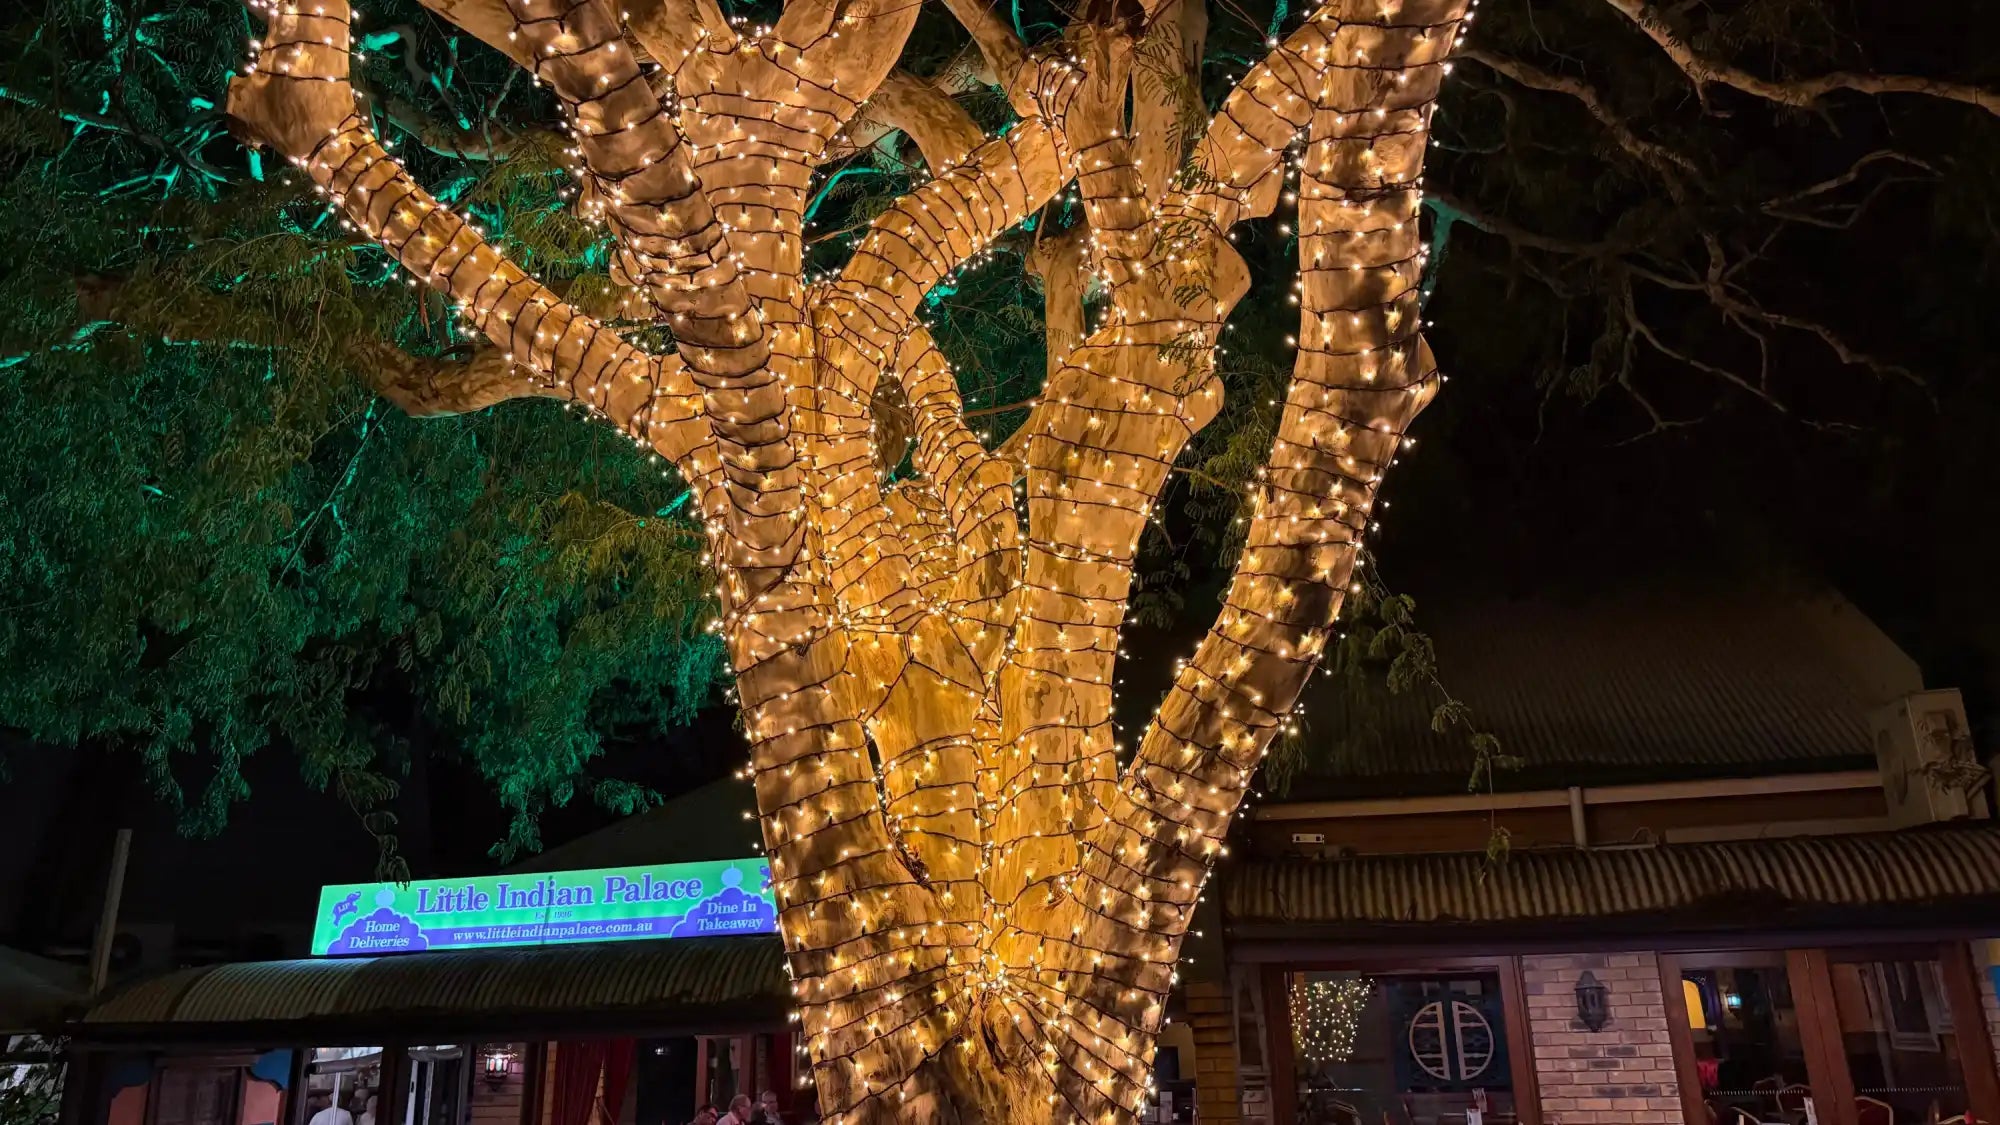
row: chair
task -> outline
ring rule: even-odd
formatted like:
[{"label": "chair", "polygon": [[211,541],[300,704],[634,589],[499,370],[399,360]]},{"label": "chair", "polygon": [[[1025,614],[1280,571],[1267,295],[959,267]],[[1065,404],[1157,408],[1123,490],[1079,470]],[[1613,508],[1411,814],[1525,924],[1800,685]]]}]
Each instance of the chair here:
[{"label": "chair", "polygon": [[1755,1114],[1740,1106],[1732,1105],[1727,1107],[1722,1125],[1764,1125],[1761,1119]]},{"label": "chair", "polygon": [[1863,1095],[1857,1095],[1856,1100],[1857,1125],[1894,1125],[1894,1110],[1888,1103]]},{"label": "chair", "polygon": [[1788,1115],[1796,1115],[1803,1120],[1807,1103],[1811,1097],[1811,1089],[1807,1085],[1794,1083],[1785,1086],[1776,1093],[1775,1098],[1781,1114]]}]

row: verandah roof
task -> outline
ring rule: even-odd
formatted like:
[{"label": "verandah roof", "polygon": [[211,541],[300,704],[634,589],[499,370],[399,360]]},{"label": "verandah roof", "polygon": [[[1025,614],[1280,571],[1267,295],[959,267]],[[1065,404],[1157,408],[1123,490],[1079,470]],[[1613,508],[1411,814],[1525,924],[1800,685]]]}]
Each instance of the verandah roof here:
[{"label": "verandah roof", "polygon": [[1811,836],[1639,847],[1523,851],[1492,863],[1482,854],[1395,855],[1244,863],[1221,876],[1226,921],[1236,937],[1271,939],[1341,936],[1404,939],[1501,932],[1529,935],[1945,926],[2000,923],[2000,826],[1984,823],[1865,834]]},{"label": "verandah roof", "polygon": [[773,936],[742,936],[540,948],[419,953],[388,957],[245,962],[186,969],[133,984],[94,1005],[63,1030],[81,1043],[205,1043],[331,1045],[466,1038],[545,1037],[591,1033],[721,1033],[784,1027],[791,994],[780,942]]}]

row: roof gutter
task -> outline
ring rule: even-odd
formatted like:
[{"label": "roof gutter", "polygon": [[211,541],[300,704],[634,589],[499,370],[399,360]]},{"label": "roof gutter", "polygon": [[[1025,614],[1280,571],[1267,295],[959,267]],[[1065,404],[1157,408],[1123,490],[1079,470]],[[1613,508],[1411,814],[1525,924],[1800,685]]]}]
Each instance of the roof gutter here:
[{"label": "roof gutter", "polygon": [[1539,808],[1569,808],[1574,820],[1587,805],[1601,805],[1879,789],[1882,779],[1878,770],[1856,770],[1792,775],[1526,791],[1420,797],[1274,803],[1257,806],[1250,815],[1259,822],[1401,816]]}]

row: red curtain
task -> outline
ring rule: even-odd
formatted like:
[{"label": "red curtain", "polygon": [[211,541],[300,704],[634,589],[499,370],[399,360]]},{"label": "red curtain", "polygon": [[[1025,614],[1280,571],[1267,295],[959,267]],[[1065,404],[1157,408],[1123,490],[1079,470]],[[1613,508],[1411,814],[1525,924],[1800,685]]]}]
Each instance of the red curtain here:
[{"label": "red curtain", "polygon": [[626,1038],[604,1042],[603,1086],[606,1115],[605,1125],[614,1125],[621,1120],[622,1109],[634,1064],[636,1043],[634,1039]]},{"label": "red curtain", "polygon": [[590,1125],[600,1077],[606,1068],[609,1043],[601,1040],[559,1041],[556,1048],[550,1125]]}]

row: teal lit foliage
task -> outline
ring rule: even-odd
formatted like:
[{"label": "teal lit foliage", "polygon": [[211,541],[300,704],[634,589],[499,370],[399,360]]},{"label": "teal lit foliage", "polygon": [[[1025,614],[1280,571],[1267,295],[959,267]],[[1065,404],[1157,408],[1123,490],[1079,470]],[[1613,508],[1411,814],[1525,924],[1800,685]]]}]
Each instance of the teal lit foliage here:
[{"label": "teal lit foliage", "polygon": [[[408,287],[381,249],[351,237],[288,169],[237,144],[216,105],[254,27],[234,0],[55,0],[9,18],[0,102],[0,237],[13,252],[0,294],[14,314],[0,329],[0,390],[9,429],[4,451],[0,721],[46,744],[102,743],[132,753],[193,832],[215,832],[249,791],[239,767],[254,752],[295,754],[308,780],[345,798],[382,844],[385,873],[399,873],[390,803],[411,755],[438,746],[477,765],[514,819],[499,854],[538,847],[538,815],[582,797],[628,812],[652,795],[589,769],[608,742],[642,741],[722,698],[720,646],[705,630],[711,585],[681,484],[620,438],[545,401],[514,402],[473,417],[412,420],[372,395],[364,375],[378,340],[425,357],[465,352],[442,298]],[[357,86],[414,173],[553,287],[584,300],[606,285],[604,235],[574,218],[550,99],[507,62],[406,0],[367,5]],[[1177,473],[1146,549],[1136,619],[1163,624],[1207,618],[1231,558],[1245,485],[1268,449],[1293,315],[1282,299],[1296,242],[1260,228],[1243,245],[1267,291],[1246,302],[1225,363],[1230,405]],[[1055,202],[933,292],[923,314],[959,373],[968,408],[996,441],[1020,423],[1046,372],[1042,294],[1024,266],[1036,243],[1081,221],[1074,196]],[[893,134],[826,175],[812,207],[810,271],[836,270],[867,221],[927,175],[908,138]],[[1261,21],[1212,26],[1212,56],[1178,126],[1190,134],[1264,35]],[[939,11],[926,14],[905,61],[922,74],[956,64],[963,34]],[[983,90],[960,100],[988,131],[1011,126],[1005,99]],[[1067,17],[1034,3],[1016,9],[1030,34],[1047,35]],[[775,12],[737,3],[732,13],[765,20]]]},{"label": "teal lit foliage", "polygon": [[[722,669],[699,533],[684,514],[684,488],[625,440],[546,401],[515,402],[473,417],[411,420],[374,396],[359,374],[362,341],[389,340],[416,354],[450,354],[460,345],[441,299],[406,288],[379,249],[349,239],[279,166],[256,161],[226,133],[213,106],[250,30],[240,5],[202,0],[164,6],[59,0],[8,25],[0,236],[9,250],[0,299],[11,315],[0,328],[0,587],[0,722],[47,744],[99,743],[131,751],[192,831],[214,831],[248,791],[238,767],[253,752],[293,753],[310,781],[340,794],[384,844],[385,868],[396,873],[390,800],[415,744],[447,747],[488,776],[514,824],[502,851],[535,846],[537,814],[583,796],[628,811],[651,795],[587,770],[609,741],[648,739],[718,698]],[[601,283],[600,237],[564,208],[544,102],[487,49],[466,52],[418,12],[368,64],[370,94],[430,135],[403,147],[420,174],[499,230],[510,248],[559,285]],[[500,159],[459,159],[473,145]]]},{"label": "teal lit foliage", "polygon": [[[477,765],[514,818],[501,852],[536,846],[539,813],[584,798],[629,811],[650,795],[590,771],[605,746],[645,742],[723,696],[709,589],[683,487],[625,441],[547,401],[517,401],[472,417],[413,421],[373,396],[364,376],[382,341],[420,357],[465,350],[442,299],[407,287],[378,247],[354,240],[284,168],[237,145],[216,106],[254,28],[237,0],[45,0],[0,14],[0,400],[7,432],[0,453],[0,723],[53,746],[100,742],[135,755],[194,830],[213,830],[247,793],[238,766],[251,752],[288,752],[393,846],[387,805],[410,755],[438,746]],[[1570,95],[1524,87],[1471,60],[1447,84],[1428,179],[1439,358],[1459,381],[1420,425],[1427,448],[1534,432],[1567,409],[1618,442],[1720,416],[1730,448],[1754,448],[1764,418],[1807,419],[1788,439],[1849,442],[1832,455],[1877,467],[1869,442],[1941,451],[1891,491],[1972,488],[1993,399],[1976,392],[1992,348],[1994,122],[1926,99],[1843,97],[1804,113],[1711,88],[1705,98],[1607,5],[1487,0],[1473,46],[1582,83],[1668,157],[1638,158]],[[511,64],[407,0],[370,0],[357,87],[415,175],[555,288],[583,301],[605,286],[605,239],[570,207],[552,101]],[[1186,652],[1235,562],[1247,486],[1268,453],[1298,320],[1287,298],[1298,251],[1285,208],[1236,232],[1255,282],[1223,342],[1224,413],[1182,455],[1143,547],[1132,619]],[[1667,7],[1702,49],[1781,77],[1868,68],[1990,79],[1976,0],[1936,5],[1933,33],[1903,35],[1877,14],[1789,0]],[[939,286],[924,308],[978,427],[998,441],[1020,423],[1045,374],[1043,300],[1025,260],[1080,219],[1067,193]],[[1370,565],[1315,694],[1379,681],[1438,700],[1438,724],[1465,736],[1473,784],[1486,787],[1507,759],[1446,692],[1408,601],[1383,587]],[[812,202],[808,272],[837,271],[868,220],[927,175],[909,140],[893,133],[827,171]],[[1176,128],[1188,132],[1303,5],[1211,5],[1204,59]],[[963,64],[964,34],[936,4],[925,9],[902,65],[923,76]],[[1433,452],[1390,481],[1470,513],[1475,488]],[[1277,769],[1307,768],[1347,737],[1300,721]],[[1070,15],[1048,0],[1013,0],[1003,10],[1029,39],[1048,38]],[[1845,362],[1814,333],[1757,318],[1765,312],[1836,329],[1874,364]],[[986,130],[1010,126],[1005,100],[979,89],[958,99]],[[1712,245],[1731,263],[1726,305],[1704,293]],[[1988,589],[1970,547],[1950,554],[1961,591]],[[725,3],[726,10],[767,23],[777,2]],[[1400,563],[1394,525],[1369,543]],[[648,347],[671,343],[658,328],[629,326]]]}]

